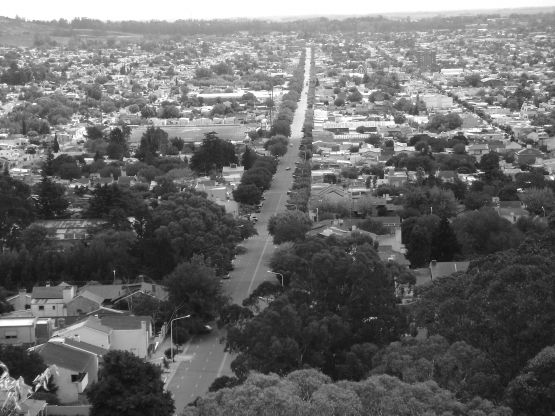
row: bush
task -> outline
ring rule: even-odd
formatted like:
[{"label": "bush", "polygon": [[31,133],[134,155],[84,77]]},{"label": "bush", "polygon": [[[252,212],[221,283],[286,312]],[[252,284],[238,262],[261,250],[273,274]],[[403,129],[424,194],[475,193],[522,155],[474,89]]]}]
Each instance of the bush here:
[{"label": "bush", "polygon": [[[164,355],[168,360],[171,359],[171,353],[172,355],[171,348],[167,348],[164,352]],[[175,347],[177,348],[173,348],[173,356],[177,355],[180,351],[179,348]]]}]

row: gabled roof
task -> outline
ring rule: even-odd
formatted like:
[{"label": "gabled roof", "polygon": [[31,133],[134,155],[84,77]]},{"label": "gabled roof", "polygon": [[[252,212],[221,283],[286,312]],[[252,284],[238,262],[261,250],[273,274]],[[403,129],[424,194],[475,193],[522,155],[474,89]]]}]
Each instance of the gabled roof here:
[{"label": "gabled roof", "polygon": [[449,276],[457,272],[467,272],[470,262],[466,261],[458,262],[436,262],[432,261],[430,264],[430,271],[432,280],[436,280],[435,279]]},{"label": "gabled roof", "polygon": [[62,343],[52,342],[48,342],[38,347],[35,350],[43,359],[48,366],[53,364],[61,368],[68,369],[80,373],[85,371],[94,359],[93,354],[67,346]]},{"label": "gabled roof", "polygon": [[58,286],[49,286],[44,287],[40,286],[34,286],[31,295],[33,299],[63,299],[63,291],[64,287]]},{"label": "gabled roof", "polygon": [[75,349],[84,351],[98,356],[102,356],[109,352],[108,350],[88,343],[70,338],[64,338],[63,340],[64,344]]},{"label": "gabled roof", "polygon": [[85,291],[80,292],[78,296],[76,298],[79,296],[80,296],[87,299],[99,304],[100,306],[103,302],[104,300],[105,299],[100,296],[87,290],[83,290]]},{"label": "gabled roof", "polygon": [[152,318],[148,316],[140,316],[118,315],[107,315],[100,318],[103,326],[108,327],[114,330],[132,330],[141,328],[141,322],[148,322],[152,321]]},{"label": "gabled roof", "polygon": [[75,323],[55,332],[53,336],[58,336],[62,337],[66,334],[76,330],[83,327],[90,328],[94,330],[108,334],[112,333],[112,329],[108,327],[103,325],[98,317],[90,316],[85,319]]}]

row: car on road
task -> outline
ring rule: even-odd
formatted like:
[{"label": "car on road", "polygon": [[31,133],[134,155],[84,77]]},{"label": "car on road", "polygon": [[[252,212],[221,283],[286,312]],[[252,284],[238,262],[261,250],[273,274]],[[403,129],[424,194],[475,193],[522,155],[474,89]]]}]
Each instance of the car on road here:
[{"label": "car on road", "polygon": [[254,215],[251,215],[250,217],[250,221],[255,222],[259,221],[258,220],[258,217]]},{"label": "car on road", "polygon": [[292,169],[290,168],[292,167],[288,166],[284,169],[288,171]]},{"label": "car on road", "polygon": [[222,275],[221,279],[228,280],[226,279],[230,279],[231,275],[229,273],[225,275]]}]

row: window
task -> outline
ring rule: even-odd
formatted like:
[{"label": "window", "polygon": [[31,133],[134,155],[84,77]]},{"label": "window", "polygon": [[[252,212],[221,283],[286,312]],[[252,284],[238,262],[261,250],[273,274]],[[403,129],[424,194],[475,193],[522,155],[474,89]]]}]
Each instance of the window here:
[{"label": "window", "polygon": [[55,310],[57,308],[54,306],[52,306],[52,310]]},{"label": "window", "polygon": [[80,373],[76,374],[72,374],[71,377],[71,382],[81,382],[85,376],[87,374],[85,373]]},{"label": "window", "polygon": [[39,311],[43,311],[44,310],[44,306],[39,306],[39,309],[38,307]]},{"label": "window", "polygon": [[13,330],[9,330],[5,332],[5,339],[17,339],[17,331]]}]

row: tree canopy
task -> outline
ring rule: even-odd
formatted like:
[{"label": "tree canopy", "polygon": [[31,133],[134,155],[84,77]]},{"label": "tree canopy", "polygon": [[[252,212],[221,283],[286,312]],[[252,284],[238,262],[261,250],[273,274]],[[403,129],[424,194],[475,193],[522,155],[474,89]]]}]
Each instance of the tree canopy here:
[{"label": "tree canopy", "polygon": [[318,368],[334,378],[361,379],[370,367],[370,359],[377,349],[376,345],[387,343],[396,338],[403,325],[397,310],[392,277],[367,240],[354,238],[343,242],[332,238],[321,240],[313,238],[278,251],[269,263],[276,273],[281,273],[289,283],[289,288],[246,324],[233,326],[228,330],[227,349],[238,354],[231,367],[240,378],[249,370],[282,374],[307,366]]},{"label": "tree canopy", "polygon": [[496,405],[486,400],[476,399],[467,403],[462,403],[450,392],[441,388],[433,381],[410,384],[388,375],[373,376],[358,382],[332,382],[329,377],[314,369],[307,369],[293,372],[281,378],[274,374],[264,375],[253,372],[242,385],[229,388],[225,388],[209,394],[184,409],[182,416],[253,414],[267,416],[295,416],[324,415],[361,416],[365,415],[396,416],[424,415],[435,416],[454,414],[465,416],[481,415],[490,416],[510,416],[512,412],[508,408]]},{"label": "tree canopy", "polygon": [[221,171],[222,167],[238,163],[238,159],[233,144],[226,140],[220,139],[215,132],[210,132],[205,134],[202,144],[194,153],[191,159],[191,168],[198,173],[207,174],[213,170]]},{"label": "tree canopy", "polygon": [[174,415],[174,402],[170,392],[165,390],[160,368],[152,363],[146,362],[128,351],[109,351],[103,358],[103,365],[99,372],[99,380],[87,389],[87,397],[91,404],[91,416],[108,416],[117,414],[123,416],[136,416],[150,414],[165,416]]}]

